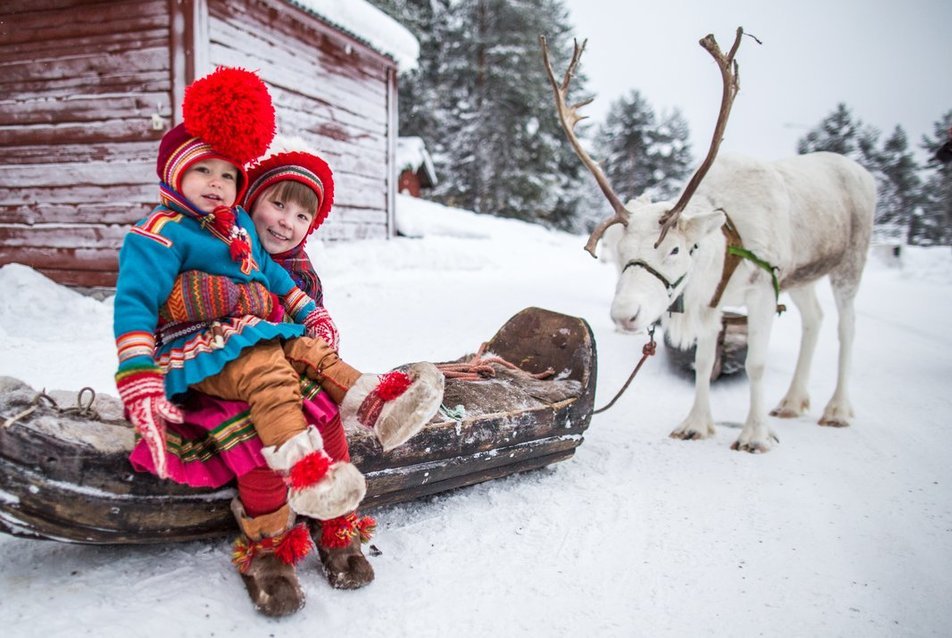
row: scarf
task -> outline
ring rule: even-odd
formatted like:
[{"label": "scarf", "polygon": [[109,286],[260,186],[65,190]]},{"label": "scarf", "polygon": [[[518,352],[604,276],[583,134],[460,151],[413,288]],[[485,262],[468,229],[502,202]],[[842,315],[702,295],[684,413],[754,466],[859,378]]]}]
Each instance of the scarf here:
[{"label": "scarf", "polygon": [[323,292],[321,282],[309,258],[303,249],[306,242],[302,241],[297,247],[282,253],[272,254],[272,259],[287,271],[297,286],[310,297],[319,307],[323,307]]},{"label": "scarf", "polygon": [[235,208],[220,206],[207,213],[198,209],[182,194],[166,183],[160,181],[160,197],[163,205],[177,212],[197,220],[203,228],[208,230],[228,245],[230,255],[233,261],[241,263],[243,272],[251,272],[251,247],[248,232],[237,224]]}]

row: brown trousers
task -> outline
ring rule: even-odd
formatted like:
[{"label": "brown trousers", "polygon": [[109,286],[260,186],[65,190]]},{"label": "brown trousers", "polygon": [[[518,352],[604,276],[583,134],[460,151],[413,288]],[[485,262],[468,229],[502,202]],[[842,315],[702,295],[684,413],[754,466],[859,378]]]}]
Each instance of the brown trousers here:
[{"label": "brown trousers", "polygon": [[279,446],[308,427],[302,411],[302,398],[299,376],[304,375],[320,384],[322,388],[335,403],[339,404],[347,390],[354,384],[361,373],[342,361],[334,350],[319,338],[299,337],[281,343],[277,340],[262,342],[245,349],[216,375],[205,379],[191,387],[206,394],[228,400],[240,400],[248,403],[255,429],[264,446]]}]

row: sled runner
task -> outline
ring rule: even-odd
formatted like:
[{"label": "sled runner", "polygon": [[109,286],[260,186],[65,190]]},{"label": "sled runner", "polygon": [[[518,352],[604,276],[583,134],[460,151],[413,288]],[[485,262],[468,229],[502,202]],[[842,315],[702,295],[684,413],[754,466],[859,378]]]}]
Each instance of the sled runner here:
[{"label": "sled runner", "polygon": [[[722,376],[734,375],[745,370],[745,361],[747,354],[747,318],[745,314],[732,311],[725,311],[722,320],[722,326],[718,336],[715,362],[711,376],[712,382]],[[682,350],[673,345],[666,333],[664,342],[669,362],[677,369],[693,377],[696,346]]]},{"label": "sled runner", "polygon": [[[596,351],[592,331],[584,320],[537,308],[527,308],[510,319],[486,345],[486,362],[492,354],[519,368],[514,370],[501,363],[490,363],[492,376],[477,380],[447,379],[443,408],[416,437],[385,454],[371,431],[348,431],[351,459],[366,476],[368,492],[361,509],[397,503],[541,467],[572,457],[592,416],[596,376]],[[0,531],[16,536],[95,544],[136,544],[203,539],[236,532],[230,505],[233,489],[199,490],[133,471],[127,459],[134,442],[132,426],[122,418],[122,407],[117,398],[100,395],[86,408],[91,392],[53,392],[43,395],[16,379],[0,376]],[[541,380],[530,375],[552,369],[553,375]],[[473,354],[457,360],[463,364],[473,361]]]}]

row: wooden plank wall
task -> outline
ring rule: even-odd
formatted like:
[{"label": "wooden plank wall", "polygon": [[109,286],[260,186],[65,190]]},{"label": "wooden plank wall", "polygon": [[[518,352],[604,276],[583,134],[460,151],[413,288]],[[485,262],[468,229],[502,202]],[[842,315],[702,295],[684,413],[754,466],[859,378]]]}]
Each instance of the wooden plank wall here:
[{"label": "wooden plank wall", "polygon": [[329,27],[314,16],[282,0],[209,0],[209,60],[212,66],[227,64],[258,70],[271,89],[276,107],[279,133],[302,138],[325,157],[335,174],[335,204],[330,216],[318,232],[321,239],[379,238],[389,236],[392,213],[393,165],[391,146],[397,133],[391,119],[394,62],[338,30]]},{"label": "wooden plank wall", "polygon": [[0,263],[27,263],[64,284],[84,286],[112,286],[115,280],[116,254],[128,225],[148,212],[156,201],[155,152],[163,130],[153,130],[152,114],[170,118],[169,32],[169,0],[6,0],[0,7],[3,30],[0,36]]},{"label": "wooden plank wall", "polygon": [[[170,33],[170,9],[177,0],[7,0],[0,4],[0,264],[22,262],[67,285],[110,288],[115,282],[117,253],[129,225],[146,214],[156,202],[155,155],[162,135],[174,122],[173,95],[181,96],[181,73]],[[323,153],[335,172],[337,194],[333,214],[319,232],[322,239],[385,237],[391,235],[394,185],[393,148],[396,133],[395,68],[393,61],[283,0],[204,0],[189,6],[191,12],[207,3],[208,17],[200,32],[210,38],[204,49],[194,52],[198,76],[219,65],[235,65],[259,71],[272,90],[278,114],[279,132],[302,137]],[[153,115],[162,118],[163,129],[153,129]]]}]

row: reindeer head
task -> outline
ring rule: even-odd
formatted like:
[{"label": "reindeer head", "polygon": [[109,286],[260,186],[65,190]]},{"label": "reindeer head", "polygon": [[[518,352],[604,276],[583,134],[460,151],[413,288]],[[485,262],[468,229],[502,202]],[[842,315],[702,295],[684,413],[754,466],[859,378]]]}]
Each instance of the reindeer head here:
[{"label": "reindeer head", "polygon": [[652,203],[645,197],[631,200],[623,206],[600,167],[586,152],[574,133],[574,127],[583,117],[577,111],[592,100],[567,106],[568,88],[586,43],[576,43],[571,61],[560,84],[556,79],[550,62],[545,37],[540,37],[546,70],[554,92],[558,115],[564,131],[583,164],[590,170],[615,212],[594,229],[585,247],[594,257],[597,244],[608,228],[621,223],[625,228],[617,242],[615,249],[620,271],[611,313],[616,325],[627,331],[639,331],[657,320],[682,292],[692,265],[695,247],[703,237],[719,228],[725,221],[724,213],[710,209],[682,215],[714,161],[720,145],[734,98],[739,88],[737,64],[734,58],[743,34],[743,29],[739,27],[730,53],[725,57],[712,34],[700,40],[701,46],[710,53],[717,63],[722,75],[723,89],[720,111],[708,153],[674,205],[669,202]]}]

